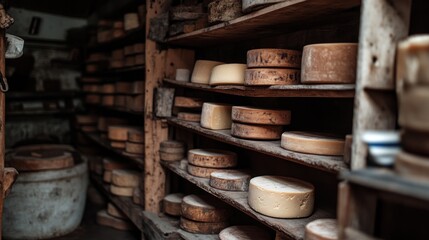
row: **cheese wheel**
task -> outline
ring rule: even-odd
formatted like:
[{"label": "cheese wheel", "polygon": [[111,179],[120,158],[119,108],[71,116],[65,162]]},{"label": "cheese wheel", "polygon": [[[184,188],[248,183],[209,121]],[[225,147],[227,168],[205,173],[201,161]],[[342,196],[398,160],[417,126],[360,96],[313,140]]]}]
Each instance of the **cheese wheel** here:
[{"label": "cheese wheel", "polygon": [[159,154],[160,152],[160,159],[164,161],[177,161],[181,160],[185,157],[184,153],[169,153],[161,152],[160,150]]},{"label": "cheese wheel", "polygon": [[197,60],[195,64],[193,72],[191,78],[191,82],[194,83],[205,84],[209,84],[211,73],[213,68],[218,65],[223,64],[222,62],[213,61],[205,60]]},{"label": "cheese wheel", "polygon": [[217,222],[213,223],[201,222],[193,221],[182,217],[180,221],[180,228],[181,228],[186,231],[191,233],[204,234],[218,234],[220,231],[229,226],[229,222]]},{"label": "cheese wheel", "polygon": [[227,221],[229,217],[229,213],[227,207],[222,203],[218,201],[212,197],[207,195],[188,195],[183,198],[181,208],[182,206],[182,216],[190,220],[201,222],[209,222],[211,223]]},{"label": "cheese wheel", "polygon": [[116,82],[115,87],[115,92],[118,93],[124,94],[128,94],[132,91],[133,83],[131,82],[124,82],[118,81],[120,82]]},{"label": "cheese wheel", "polygon": [[400,105],[399,112],[399,123],[402,127],[413,130],[418,131],[429,133],[429,109],[428,105],[429,101],[429,88],[425,87],[416,88],[410,89],[403,93],[400,98],[399,105]]},{"label": "cheese wheel", "polygon": [[103,176],[103,180],[104,182],[111,183],[112,177],[112,171],[104,171]]},{"label": "cheese wheel", "polygon": [[188,162],[195,166],[215,168],[226,168],[233,167],[237,165],[237,154],[233,152],[229,151],[214,149],[193,149],[188,151]]},{"label": "cheese wheel", "polygon": [[283,126],[267,125],[253,125],[237,123],[232,123],[231,134],[232,136],[246,139],[265,140],[273,140],[280,139],[283,131]]},{"label": "cheese wheel", "polygon": [[211,173],[219,170],[218,168],[214,168],[200,167],[189,164],[187,166],[187,170],[190,175],[202,178],[210,178]]},{"label": "cheese wheel", "polygon": [[103,84],[101,90],[102,93],[105,94],[111,94],[115,93],[115,85],[113,84]]},{"label": "cheese wheel", "polygon": [[271,238],[270,233],[261,228],[256,226],[247,225],[243,225],[241,226],[234,226],[223,229],[219,234],[219,236],[220,240],[255,240],[253,239],[262,240],[271,240]]},{"label": "cheese wheel", "polygon": [[130,153],[137,154],[144,154],[145,146],[143,143],[138,143],[126,142],[125,147],[125,151]]},{"label": "cheese wheel", "polygon": [[417,181],[425,183],[429,183],[429,177],[427,173],[429,172],[429,157],[421,156],[402,151],[396,156],[395,167],[395,171],[400,175],[407,178]]},{"label": "cheese wheel", "polygon": [[184,195],[185,194],[179,193],[175,193],[173,194],[169,194],[163,198],[163,205],[164,213],[174,216],[181,216],[181,206]]},{"label": "cheese wheel", "polygon": [[243,85],[244,83],[244,75],[246,68],[246,64],[222,64],[213,68],[212,71],[210,78],[209,84],[212,85]]},{"label": "cheese wheel", "polygon": [[131,197],[133,196],[133,192],[134,188],[132,187],[122,187],[116,186],[112,184],[110,186],[110,192],[113,194],[118,196]]},{"label": "cheese wheel", "polygon": [[168,140],[166,141],[164,141],[160,143],[160,148],[179,148],[184,149],[185,147],[185,143],[180,141]]},{"label": "cheese wheel", "polygon": [[190,76],[190,70],[188,69],[176,69],[176,73],[175,78],[176,81],[185,82],[189,82]]},{"label": "cheese wheel", "polygon": [[136,60],[135,56],[126,56],[125,58],[125,62],[124,66],[127,67],[131,67],[135,65],[135,60]]},{"label": "cheese wheel", "polygon": [[248,201],[250,207],[255,210],[255,211],[270,217],[281,218],[298,218],[310,216],[313,210],[314,202],[314,186],[311,184],[297,179],[278,176],[260,176],[251,179],[249,184]]},{"label": "cheese wheel", "polygon": [[23,150],[17,151],[11,155],[10,166],[14,168],[19,171],[36,171],[55,170],[60,169],[69,168],[74,166],[74,158],[70,152],[66,152],[62,150],[47,150]]},{"label": "cheese wheel", "polygon": [[177,116],[177,118],[184,121],[195,122],[200,122],[201,120],[201,114],[195,113],[179,112]]},{"label": "cheese wheel", "polygon": [[133,192],[133,203],[135,204],[144,206],[144,205],[142,201],[142,192],[139,188],[135,188]]},{"label": "cheese wheel", "polygon": [[105,106],[114,106],[115,104],[115,96],[113,95],[106,95],[102,96],[102,105]]},{"label": "cheese wheel", "polygon": [[254,124],[277,125],[286,125],[290,124],[291,120],[291,112],[287,110],[278,110],[264,109],[248,107],[240,106],[232,106],[232,119],[234,122],[249,123]]},{"label": "cheese wheel", "polygon": [[112,171],[112,182],[115,186],[122,187],[137,187],[139,186],[140,178],[141,173],[137,171],[132,170],[120,169],[116,169]]},{"label": "cheese wheel", "polygon": [[336,240],[338,239],[338,235],[337,222],[335,219],[317,219],[307,224],[305,228],[305,240]]},{"label": "cheese wheel", "polygon": [[190,108],[201,108],[203,104],[202,100],[197,98],[192,98],[177,96],[176,98],[175,96],[174,105],[175,107]]},{"label": "cheese wheel", "polygon": [[129,142],[136,143],[144,143],[144,132],[140,130],[136,129],[129,129],[127,134],[127,139]]},{"label": "cheese wheel", "polygon": [[300,83],[300,77],[301,73],[300,70],[295,69],[269,68],[256,68],[254,69],[246,69],[245,74],[245,80],[243,84],[253,86],[260,86],[281,85],[294,85]]},{"label": "cheese wheel", "polygon": [[297,152],[313,154],[324,155],[336,155],[340,156],[343,155],[345,142],[342,138],[331,134],[310,132],[290,131],[292,132],[286,132],[282,134],[281,147],[288,150]]},{"label": "cheese wheel", "polygon": [[114,106],[121,108],[126,108],[126,95],[115,95],[114,100]]},{"label": "cheese wheel", "polygon": [[85,125],[87,126],[81,126],[81,130],[86,133],[92,133],[97,132],[97,127],[95,126]]},{"label": "cheese wheel", "polygon": [[121,141],[127,141],[128,137],[128,131],[138,129],[134,127],[124,126],[115,125],[113,126],[109,126],[108,129],[108,137],[110,140]]},{"label": "cheese wheel", "polygon": [[407,129],[406,128],[402,135],[401,140],[401,147],[406,151],[410,153],[413,153],[418,155],[429,156],[429,133],[420,132]]},{"label": "cheese wheel", "polygon": [[98,119],[96,115],[76,115],[76,122],[80,125],[91,125],[96,124]]},{"label": "cheese wheel", "polygon": [[126,148],[126,142],[120,141],[110,141],[110,145],[112,148],[119,149],[121,150]]},{"label": "cheese wheel", "polygon": [[102,210],[97,213],[97,223],[100,225],[106,226],[114,228],[118,230],[124,230],[122,231],[130,230],[134,229],[134,226],[129,222],[122,219],[113,217],[108,214],[106,210]]},{"label": "cheese wheel", "polygon": [[183,148],[162,148],[161,146],[160,151],[160,152],[174,154],[183,154],[185,153],[185,149]]},{"label": "cheese wheel", "polygon": [[254,49],[247,52],[247,65],[249,68],[268,67],[291,68],[301,68],[301,53],[300,51],[284,49]]},{"label": "cheese wheel", "polygon": [[127,101],[127,105],[131,106],[131,110],[137,112],[144,112],[144,99],[145,95],[136,95],[131,98],[132,102],[129,104]]},{"label": "cheese wheel", "polygon": [[104,158],[102,162],[103,162],[103,169],[106,171],[112,171],[116,169],[122,169],[126,168],[130,166],[128,163],[116,161],[112,160],[108,158]]},{"label": "cheese wheel", "polygon": [[111,54],[111,59],[118,60],[122,60],[124,59],[124,55],[125,55],[124,49],[115,49],[117,50],[113,50]]},{"label": "cheese wheel", "polygon": [[231,117],[232,106],[230,105],[214,103],[207,103],[207,102],[203,104],[203,105],[201,117],[201,121],[200,123],[203,128],[206,128],[214,130],[230,129],[231,127],[232,122]]},{"label": "cheese wheel", "polygon": [[139,28],[140,24],[138,14],[136,13],[128,13],[124,15],[124,27],[125,31],[133,30],[134,29]]},{"label": "cheese wheel", "polygon": [[210,183],[209,181],[210,186],[219,189],[229,191],[248,191],[249,182],[251,178],[251,175],[246,172],[238,170],[221,170],[213,172],[212,172],[210,176]]},{"label": "cheese wheel", "polygon": [[127,216],[119,209],[111,203],[108,203],[107,208],[107,212],[110,216],[122,219],[127,219]]},{"label": "cheese wheel", "polygon": [[124,60],[122,59],[111,59],[109,63],[109,67],[113,69],[123,68],[125,65]]},{"label": "cheese wheel", "polygon": [[134,46],[132,45],[128,45],[123,48],[124,52],[125,57],[126,56],[134,54]]},{"label": "cheese wheel", "polygon": [[124,23],[125,22],[121,21],[117,20],[119,21],[114,21],[113,24],[113,28],[116,29],[123,29],[124,27]]},{"label": "cheese wheel", "polygon": [[85,102],[88,104],[99,104],[101,101],[101,96],[96,94],[87,94],[85,97]]},{"label": "cheese wheel", "polygon": [[304,47],[302,60],[301,81],[302,83],[317,84],[351,84],[356,82],[357,56],[358,45],[355,43],[332,43],[330,44],[318,44],[308,45]]},{"label": "cheese wheel", "polygon": [[133,50],[135,54],[142,53],[146,52],[145,51],[145,43],[135,43],[133,46]]}]

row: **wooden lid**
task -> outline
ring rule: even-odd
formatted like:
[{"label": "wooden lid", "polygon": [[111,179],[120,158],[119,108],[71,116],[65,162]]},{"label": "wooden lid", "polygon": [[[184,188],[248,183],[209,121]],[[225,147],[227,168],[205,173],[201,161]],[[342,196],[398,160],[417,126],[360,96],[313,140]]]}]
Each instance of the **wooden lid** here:
[{"label": "wooden lid", "polygon": [[74,166],[74,159],[71,153],[61,150],[38,150],[26,151],[22,150],[16,152],[11,156],[10,165],[19,171],[34,171],[51,170],[69,168]]}]

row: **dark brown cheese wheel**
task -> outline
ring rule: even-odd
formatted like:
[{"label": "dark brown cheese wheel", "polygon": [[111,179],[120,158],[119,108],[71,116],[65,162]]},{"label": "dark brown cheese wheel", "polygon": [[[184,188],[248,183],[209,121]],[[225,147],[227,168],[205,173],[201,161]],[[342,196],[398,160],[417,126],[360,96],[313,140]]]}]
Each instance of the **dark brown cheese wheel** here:
[{"label": "dark brown cheese wheel", "polygon": [[244,84],[252,86],[261,86],[282,85],[294,85],[300,83],[300,77],[301,73],[300,70],[295,69],[269,68],[256,68],[254,69],[247,69],[245,72],[245,80]]},{"label": "dark brown cheese wheel", "polygon": [[284,49],[254,49],[247,52],[247,66],[250,68],[263,68],[268,67],[289,68],[301,68],[301,55],[302,55],[300,51]]},{"label": "dark brown cheese wheel", "polygon": [[122,150],[126,148],[126,142],[122,141],[110,141],[110,146],[113,148],[117,149]]},{"label": "dark brown cheese wheel", "polygon": [[60,169],[69,168],[74,166],[74,159],[71,153],[60,150],[25,150],[21,151],[17,151],[11,156],[10,165],[12,167],[19,171],[32,171],[53,170]]},{"label": "dark brown cheese wheel", "polygon": [[236,123],[232,123],[231,132],[232,136],[246,139],[263,140],[275,140],[280,139],[283,131],[283,126],[267,125],[255,125]]},{"label": "dark brown cheese wheel", "polygon": [[125,151],[129,153],[138,154],[144,154],[145,147],[144,144],[140,143],[138,143],[126,142],[125,147]]},{"label": "dark brown cheese wheel", "polygon": [[402,135],[401,140],[401,144],[402,148],[408,152],[413,153],[418,155],[429,156],[429,133],[422,132],[405,129]]},{"label": "dark brown cheese wheel", "polygon": [[210,178],[211,173],[219,170],[218,168],[214,168],[200,167],[189,164],[188,163],[187,170],[190,175],[202,178]]},{"label": "dark brown cheese wheel", "polygon": [[225,228],[229,226],[229,222],[220,222],[210,223],[193,221],[182,217],[180,221],[180,228],[181,228],[186,231],[191,233],[202,234],[217,234]]},{"label": "dark brown cheese wheel", "polygon": [[212,172],[210,176],[210,183],[209,181],[210,186],[219,189],[229,191],[248,191],[249,186],[249,182],[252,176],[248,173],[246,171],[234,170],[220,170],[218,171]]},{"label": "dark brown cheese wheel", "polygon": [[113,107],[115,104],[115,95],[103,95],[102,98],[102,105],[104,106],[108,106]]},{"label": "dark brown cheese wheel", "polygon": [[103,84],[101,88],[101,92],[104,94],[114,94],[115,92],[115,85],[113,84]]},{"label": "dark brown cheese wheel", "polygon": [[115,95],[114,102],[114,106],[121,108],[126,108],[126,95]]},{"label": "dark brown cheese wheel", "polygon": [[235,122],[247,123],[252,124],[275,125],[286,125],[290,124],[291,120],[291,112],[287,110],[281,110],[265,109],[249,107],[241,106],[233,106],[232,109],[232,120]]},{"label": "dark brown cheese wheel", "polygon": [[126,55],[126,56],[134,54],[134,46],[132,45],[127,45],[129,46],[125,46],[124,49],[124,55]]},{"label": "dark brown cheese wheel", "polygon": [[237,154],[233,152],[229,151],[222,150],[216,149],[193,149],[188,151],[188,159],[189,163],[195,166],[203,167],[216,168],[224,168],[233,167],[237,165]]},{"label": "dark brown cheese wheel", "polygon": [[182,201],[184,197],[184,194],[180,193],[176,193],[172,194],[169,194],[163,198],[163,205],[164,213],[174,216],[181,216],[181,207]]},{"label": "dark brown cheese wheel", "polygon": [[116,93],[125,94],[129,94],[132,90],[132,82],[124,82],[118,81],[120,82],[116,82],[115,87],[115,91]]},{"label": "dark brown cheese wheel", "polygon": [[127,231],[130,230],[134,229],[134,226],[129,222],[119,218],[113,217],[108,214],[106,210],[102,210],[97,213],[97,222],[99,225],[106,226],[119,230]]},{"label": "dark brown cheese wheel", "polygon": [[229,217],[229,214],[227,206],[210,196],[206,195],[188,195],[183,198],[182,203],[182,216],[190,220],[201,222],[211,222],[209,223],[222,222],[227,221]]},{"label": "dark brown cheese wheel", "polygon": [[92,133],[97,132],[97,128],[94,124],[94,126],[88,125],[84,125],[86,126],[81,126],[81,130],[86,133]]}]

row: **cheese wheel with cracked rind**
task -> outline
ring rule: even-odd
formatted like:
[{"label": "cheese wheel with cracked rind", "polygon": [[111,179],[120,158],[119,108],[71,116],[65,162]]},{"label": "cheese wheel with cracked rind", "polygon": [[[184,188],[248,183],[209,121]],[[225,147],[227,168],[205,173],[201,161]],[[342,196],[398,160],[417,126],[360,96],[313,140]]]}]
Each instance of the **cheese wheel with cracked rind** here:
[{"label": "cheese wheel with cracked rind", "polygon": [[134,188],[132,187],[122,187],[116,186],[112,184],[110,186],[110,192],[113,194],[118,196],[131,197],[133,196],[133,192]]},{"label": "cheese wheel with cracked rind", "polygon": [[219,168],[216,168],[200,167],[189,164],[187,166],[187,170],[190,175],[202,178],[210,178],[211,173],[219,170]]},{"label": "cheese wheel with cracked rind", "polygon": [[129,129],[127,135],[127,141],[134,143],[144,143],[144,132],[142,130],[134,129]]},{"label": "cheese wheel with cracked rind", "polygon": [[428,105],[429,101],[429,87],[421,87],[419,88],[413,88],[403,92],[400,97],[399,104],[399,124],[404,128],[413,130],[423,132],[429,133],[429,109]]},{"label": "cheese wheel with cracked rind", "polygon": [[139,143],[127,142],[125,144],[125,151],[129,153],[136,154],[144,154],[145,147],[143,143]]},{"label": "cheese wheel with cracked rind", "polygon": [[193,165],[196,166],[214,168],[226,168],[233,167],[237,165],[237,154],[233,152],[229,151],[214,149],[193,149],[188,151],[188,162]]},{"label": "cheese wheel with cracked rind", "polygon": [[345,140],[336,135],[323,133],[310,132],[290,131],[282,134],[281,147],[288,150],[298,152],[311,154],[324,155],[329,155],[340,156],[344,154],[344,150]]},{"label": "cheese wheel with cracked rind", "polygon": [[206,195],[192,195],[185,196],[182,200],[182,216],[190,220],[201,222],[209,222],[211,223],[227,221],[229,217],[229,214],[227,206],[210,196]]},{"label": "cheese wheel with cracked rind", "polygon": [[125,231],[134,229],[134,226],[129,222],[119,218],[113,217],[108,214],[106,210],[102,210],[97,213],[97,223],[100,225],[111,227],[116,229]]},{"label": "cheese wheel with cracked rind", "polygon": [[271,240],[271,238],[270,233],[261,228],[257,226],[247,225],[242,225],[238,226],[233,226],[223,229],[219,234],[219,236],[220,240]]},{"label": "cheese wheel with cracked rind", "polygon": [[314,44],[305,46],[304,49],[302,59],[301,82],[305,84],[353,84],[356,80],[357,55],[358,45],[355,43],[330,43],[326,44]]},{"label": "cheese wheel with cracked rind", "polygon": [[19,171],[33,171],[52,170],[69,168],[74,166],[74,158],[70,152],[66,152],[62,150],[47,150],[25,150],[15,151],[12,155],[9,162],[10,166],[14,168]]},{"label": "cheese wheel with cracked rind", "polygon": [[268,67],[289,68],[301,68],[301,55],[302,55],[300,51],[285,49],[254,49],[247,52],[247,64],[248,68],[263,68]]},{"label": "cheese wheel with cracked rind", "polygon": [[220,170],[218,171],[212,172],[210,176],[210,183],[209,181],[210,186],[215,188],[218,189],[229,191],[244,191],[242,192],[248,191],[249,182],[251,178],[251,175],[245,171],[235,170]]},{"label": "cheese wheel with cracked rind", "polygon": [[203,104],[200,125],[204,128],[215,130],[230,129],[231,127],[232,122],[231,117],[232,105],[213,103],[207,103],[207,102]]},{"label": "cheese wheel with cracked rind", "polygon": [[244,84],[251,86],[261,86],[282,85],[294,85],[300,83],[300,77],[301,73],[300,70],[294,69],[270,68],[255,68],[253,69],[247,69],[245,72],[245,80]]},{"label": "cheese wheel with cracked rind", "polygon": [[137,171],[133,170],[119,169],[117,169],[112,171],[112,184],[119,187],[137,187],[139,186],[140,178],[141,173]]},{"label": "cheese wheel with cracked rind", "polygon": [[280,139],[283,131],[283,126],[269,125],[254,125],[237,123],[233,122],[235,123],[232,123],[231,134],[232,136],[246,139],[263,140],[273,140]]},{"label": "cheese wheel with cracked rind", "polygon": [[401,137],[401,146],[405,151],[419,155],[421,155],[429,157],[429,133],[420,132],[407,129],[405,129]]},{"label": "cheese wheel with cracked rind", "polygon": [[305,228],[305,240],[336,240],[338,239],[337,228],[337,221],[334,219],[317,219],[307,224]]},{"label": "cheese wheel with cracked rind", "polygon": [[218,234],[220,231],[229,226],[229,222],[217,222],[213,223],[201,222],[193,221],[182,217],[180,221],[180,228],[181,228],[186,231],[191,233],[204,234]]},{"label": "cheese wheel with cracked rind", "polygon": [[424,183],[429,183],[429,178],[428,174],[429,170],[429,157],[421,156],[402,151],[396,156],[395,167],[395,171],[400,175],[406,178],[416,181]]},{"label": "cheese wheel with cracked rind", "polygon": [[111,183],[112,177],[112,171],[104,171],[103,176],[103,180],[104,182]]},{"label": "cheese wheel with cracked rind", "polygon": [[212,85],[243,85],[244,83],[244,76],[246,68],[246,64],[222,64],[213,68],[212,71],[210,78],[209,84]]},{"label": "cheese wheel with cracked rind", "polygon": [[181,216],[181,207],[182,201],[184,197],[184,194],[180,193],[175,193],[173,194],[169,194],[163,198],[163,205],[164,213],[174,216]]},{"label": "cheese wheel with cracked rind", "polygon": [[287,110],[283,110],[265,109],[249,107],[241,106],[232,106],[232,121],[237,122],[254,124],[275,125],[286,125],[290,124],[291,120],[291,112]]},{"label": "cheese wheel with cracked rind", "polygon": [[177,116],[177,118],[184,121],[195,122],[200,122],[201,120],[201,114],[197,113],[191,113],[183,112],[179,112]]},{"label": "cheese wheel with cracked rind", "polygon": [[85,102],[89,104],[99,104],[101,101],[101,96],[97,94],[87,94],[85,97]]},{"label": "cheese wheel with cracked rind", "polygon": [[202,100],[197,98],[192,98],[180,96],[176,96],[174,100],[174,107],[189,108],[201,108],[203,104]]},{"label": "cheese wheel with cracked rind", "polygon": [[127,219],[128,217],[119,209],[114,205],[112,203],[108,203],[107,208],[107,213],[111,216],[122,219]]},{"label": "cheese wheel with cracked rind", "polygon": [[207,84],[209,84],[211,73],[213,68],[218,65],[223,64],[223,62],[214,61],[206,60],[197,60],[195,64],[194,69],[192,73],[191,80],[192,83]]},{"label": "cheese wheel with cracked rind", "polygon": [[249,184],[248,201],[250,207],[257,212],[270,217],[281,218],[296,218],[307,217],[312,214],[314,205],[314,186],[311,184],[297,179],[279,176],[260,176],[251,179]]}]

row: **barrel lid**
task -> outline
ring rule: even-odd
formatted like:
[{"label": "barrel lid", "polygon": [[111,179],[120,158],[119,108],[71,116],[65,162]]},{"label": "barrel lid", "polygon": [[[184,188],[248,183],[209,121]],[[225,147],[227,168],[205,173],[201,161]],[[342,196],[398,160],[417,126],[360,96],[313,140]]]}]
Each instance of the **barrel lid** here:
[{"label": "barrel lid", "polygon": [[13,167],[19,171],[34,171],[49,170],[69,168],[74,166],[74,159],[72,153],[59,149],[33,149],[31,150],[19,150],[14,152],[11,156],[9,162],[9,166]]}]

